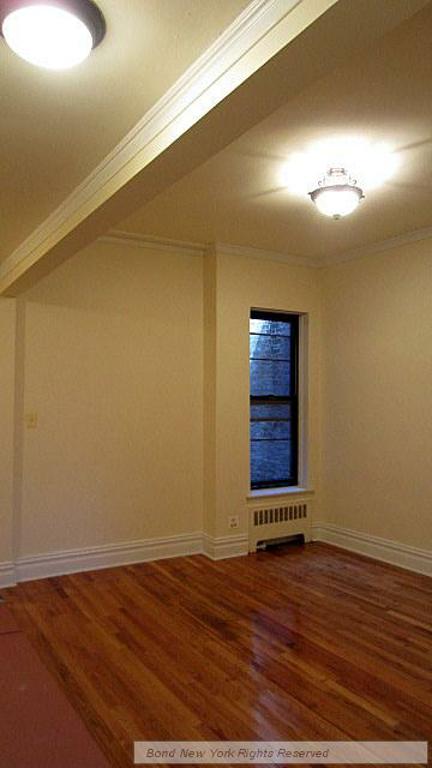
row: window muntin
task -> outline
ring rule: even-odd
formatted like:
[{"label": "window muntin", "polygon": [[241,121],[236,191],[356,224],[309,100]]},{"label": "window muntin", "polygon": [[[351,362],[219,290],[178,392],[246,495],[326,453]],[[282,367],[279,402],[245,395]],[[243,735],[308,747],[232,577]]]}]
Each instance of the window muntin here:
[{"label": "window muntin", "polygon": [[251,487],[255,489],[296,485],[298,481],[298,395],[297,391],[298,371],[298,316],[289,314],[252,310],[250,321],[250,421]]}]

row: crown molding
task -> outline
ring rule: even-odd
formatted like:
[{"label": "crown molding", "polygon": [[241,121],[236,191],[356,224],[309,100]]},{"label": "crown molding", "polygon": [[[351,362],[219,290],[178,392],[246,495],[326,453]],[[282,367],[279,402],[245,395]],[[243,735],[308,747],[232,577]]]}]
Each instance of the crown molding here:
[{"label": "crown molding", "polygon": [[118,230],[113,230],[112,232],[99,238],[97,242],[136,247],[154,251],[160,251],[191,256],[203,256],[207,249],[206,244],[178,240],[153,236],[148,236],[138,233],[126,232]]},{"label": "crown molding", "polygon": [[[336,3],[338,0],[253,0],[235,20],[191,66],[104,159],[44,222],[27,237],[3,263],[0,269],[0,294],[5,292],[45,255],[112,196],[234,90],[306,26]],[[306,10],[292,22],[290,16],[301,7]]]},{"label": "crown molding", "polygon": [[341,254],[337,254],[333,257],[327,257],[324,266],[331,266],[335,264],[343,263],[371,255],[432,238],[432,226],[429,226],[399,235],[390,238],[357,248],[348,250]]},{"label": "crown molding", "polygon": [[222,243],[216,243],[213,247],[213,251],[217,254],[233,255],[271,260],[299,266],[322,269],[322,268],[352,261],[364,257],[432,238],[432,226],[430,226],[392,237],[372,244],[349,250],[333,257],[327,257],[321,260],[315,258],[295,256],[290,254],[246,246],[238,246]]},{"label": "crown molding", "polygon": [[251,258],[256,258],[270,260],[284,263],[290,265],[317,268],[323,267],[323,263],[308,257],[303,257],[292,255],[287,253],[258,248],[250,246],[241,246],[224,243],[216,243],[213,247],[214,252],[218,255],[227,255]]},{"label": "crown molding", "polygon": [[192,256],[203,256],[207,253],[213,253],[217,255],[226,255],[236,257],[265,259],[298,266],[317,268],[322,267],[322,263],[308,258],[303,258],[280,252],[266,250],[250,246],[241,246],[224,243],[209,244],[148,236],[144,234],[114,230],[107,235],[100,237],[97,242],[131,246],[147,249]]}]

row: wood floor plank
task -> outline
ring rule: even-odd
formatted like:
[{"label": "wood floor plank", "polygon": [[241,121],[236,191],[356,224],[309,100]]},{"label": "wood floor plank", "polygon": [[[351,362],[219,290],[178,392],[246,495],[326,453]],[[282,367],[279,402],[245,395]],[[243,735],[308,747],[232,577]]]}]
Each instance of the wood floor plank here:
[{"label": "wood floor plank", "polygon": [[16,619],[87,724],[115,768],[131,768],[133,740],[364,739],[370,740],[417,739],[432,741],[432,579],[322,544],[314,544],[213,563],[201,555],[24,583],[3,593]]}]

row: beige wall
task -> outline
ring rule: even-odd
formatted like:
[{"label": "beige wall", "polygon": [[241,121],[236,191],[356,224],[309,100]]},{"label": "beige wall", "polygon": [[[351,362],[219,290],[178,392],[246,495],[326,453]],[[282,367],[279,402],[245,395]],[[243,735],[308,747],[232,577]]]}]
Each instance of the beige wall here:
[{"label": "beige wall", "polygon": [[270,261],[226,255],[206,256],[206,274],[203,278],[203,257],[100,242],[62,266],[25,295],[25,363],[23,415],[37,413],[37,429],[23,428],[23,467],[20,557],[204,530],[214,536],[229,535],[228,515],[240,514],[240,529],[233,534],[247,531],[246,498],[249,490],[248,319],[251,306],[311,313],[311,432],[310,483],[318,485],[319,410],[319,272]]},{"label": "beige wall", "polygon": [[16,321],[14,300],[0,299],[0,441],[0,564],[13,561],[13,494],[14,448],[14,387],[15,365],[15,329]]},{"label": "beige wall", "polygon": [[24,431],[24,475],[23,479],[21,556],[199,531],[202,527],[202,372],[203,368],[202,261],[199,257],[102,242],[87,249],[43,280],[26,297],[25,413],[38,413],[38,427]]},{"label": "beige wall", "polygon": [[248,523],[246,501],[249,490],[249,317],[251,307],[309,314],[309,431],[309,486],[319,491],[319,351],[320,311],[320,276],[317,270],[262,259],[241,257],[220,253],[216,260],[215,352],[216,356],[215,377],[216,375],[214,432],[215,458],[215,511],[214,532],[216,536],[229,535],[228,516],[239,514],[240,518],[240,532],[246,533]]},{"label": "beige wall", "polygon": [[[76,256],[26,294],[17,314],[13,300],[0,300],[0,427],[2,436],[0,470],[0,563],[12,560],[14,533],[18,538],[18,557],[201,531],[218,538],[247,532],[247,498],[249,487],[248,319],[251,306],[304,313],[309,317],[308,487],[315,488],[314,519],[432,550],[432,352],[432,242],[424,242],[322,270],[220,252],[204,256],[99,242]],[[24,415],[37,413],[37,429],[24,428]],[[241,528],[230,532],[227,517],[238,514]],[[14,402],[16,410],[14,450]]]},{"label": "beige wall", "polygon": [[324,480],[323,514],[327,520],[341,526],[432,550],[432,241],[425,241],[327,269],[324,276],[323,414],[322,472]]}]

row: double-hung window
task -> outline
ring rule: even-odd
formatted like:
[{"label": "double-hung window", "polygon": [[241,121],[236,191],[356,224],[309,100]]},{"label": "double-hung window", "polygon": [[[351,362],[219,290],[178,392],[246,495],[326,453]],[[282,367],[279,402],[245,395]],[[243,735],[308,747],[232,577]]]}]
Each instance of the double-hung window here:
[{"label": "double-hung window", "polygon": [[251,466],[251,488],[256,489],[283,487],[298,484],[298,352],[299,320],[298,315],[252,310],[250,320],[250,444]]}]

